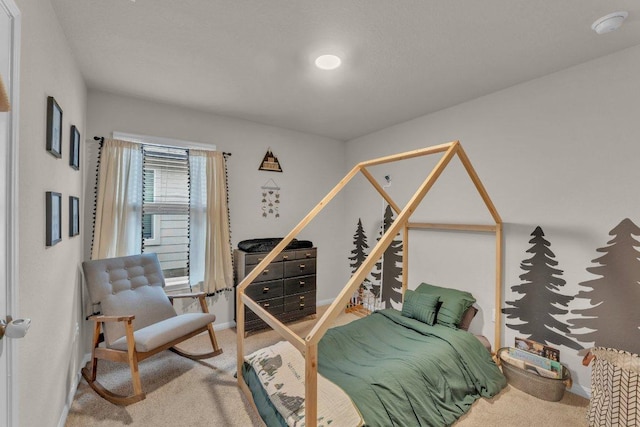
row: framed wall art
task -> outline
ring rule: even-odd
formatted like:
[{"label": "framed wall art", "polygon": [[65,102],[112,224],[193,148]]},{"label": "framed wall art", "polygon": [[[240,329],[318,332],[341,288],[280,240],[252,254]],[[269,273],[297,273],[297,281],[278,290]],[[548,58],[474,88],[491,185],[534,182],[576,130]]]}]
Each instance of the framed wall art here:
[{"label": "framed wall art", "polygon": [[72,237],[80,234],[80,224],[79,201],[79,197],[69,196],[69,236]]},{"label": "framed wall art", "polygon": [[79,171],[80,159],[80,134],[76,126],[72,124],[70,135],[70,158],[69,163],[72,168]]},{"label": "framed wall art", "polygon": [[46,246],[52,246],[61,241],[62,237],[61,229],[62,203],[62,197],[61,193],[53,192],[46,192]]},{"label": "framed wall art", "polygon": [[46,141],[46,147],[47,151],[57,158],[61,158],[62,154],[61,148],[62,140],[62,110],[53,97],[49,96],[47,102],[47,118]]},{"label": "framed wall art", "polygon": [[260,162],[259,170],[265,171],[282,172],[282,169],[278,158],[274,155],[269,147],[261,163]]}]

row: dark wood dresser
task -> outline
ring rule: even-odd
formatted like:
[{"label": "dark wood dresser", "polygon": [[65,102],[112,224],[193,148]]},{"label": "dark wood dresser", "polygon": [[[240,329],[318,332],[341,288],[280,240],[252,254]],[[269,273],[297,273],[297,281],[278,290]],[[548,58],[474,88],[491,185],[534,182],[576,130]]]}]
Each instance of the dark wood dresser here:
[{"label": "dark wood dresser", "polygon": [[[245,293],[261,305],[271,314],[283,322],[287,322],[307,316],[316,314],[316,266],[317,248],[283,250],[246,289]],[[268,252],[246,252],[236,248],[234,254],[236,281],[236,286],[264,259]],[[245,332],[268,327],[254,312],[245,307]],[[234,292],[234,302],[236,302],[237,294]]]}]

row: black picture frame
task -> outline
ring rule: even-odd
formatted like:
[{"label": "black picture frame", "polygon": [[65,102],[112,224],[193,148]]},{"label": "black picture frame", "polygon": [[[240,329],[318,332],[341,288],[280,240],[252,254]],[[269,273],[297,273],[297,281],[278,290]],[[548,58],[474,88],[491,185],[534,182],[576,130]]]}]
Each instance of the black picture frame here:
[{"label": "black picture frame", "polygon": [[62,240],[61,224],[62,220],[62,197],[61,193],[48,191],[46,194],[46,246],[53,246]]},{"label": "black picture frame", "polygon": [[69,196],[69,237],[73,237],[80,234],[80,226],[79,197]]},{"label": "black picture frame", "polygon": [[63,112],[53,96],[49,96],[47,99],[47,118],[46,141],[46,147],[47,151],[57,158],[62,158],[62,118]]},{"label": "black picture frame", "polygon": [[80,162],[80,134],[76,126],[72,124],[70,135],[70,155],[69,164],[74,170],[79,170]]}]

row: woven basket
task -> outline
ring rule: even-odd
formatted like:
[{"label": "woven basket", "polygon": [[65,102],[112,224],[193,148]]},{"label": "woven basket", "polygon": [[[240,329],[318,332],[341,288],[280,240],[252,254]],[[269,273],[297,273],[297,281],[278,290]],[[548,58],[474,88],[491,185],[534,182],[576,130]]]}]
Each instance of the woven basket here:
[{"label": "woven basket", "polygon": [[508,351],[507,347],[498,350],[497,358],[502,368],[502,370],[509,384],[533,396],[543,400],[555,402],[561,400],[563,396],[567,386],[571,384],[571,378],[569,370],[563,365],[563,369],[562,378],[555,379],[543,377],[537,374],[520,368],[501,359],[500,356],[503,351]]},{"label": "woven basket", "polygon": [[603,347],[595,347],[591,351],[595,358],[591,375],[591,398],[589,404],[587,416],[590,426],[614,426],[635,427],[640,425],[640,355],[621,350]]}]

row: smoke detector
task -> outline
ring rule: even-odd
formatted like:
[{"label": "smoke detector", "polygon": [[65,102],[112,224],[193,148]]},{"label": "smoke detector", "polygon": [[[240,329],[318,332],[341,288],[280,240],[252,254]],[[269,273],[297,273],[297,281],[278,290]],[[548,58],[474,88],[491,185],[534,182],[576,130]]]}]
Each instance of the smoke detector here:
[{"label": "smoke detector", "polygon": [[600,18],[593,23],[591,27],[597,34],[603,34],[611,32],[616,30],[622,25],[623,21],[627,18],[628,14],[626,11],[619,11],[607,15]]}]

